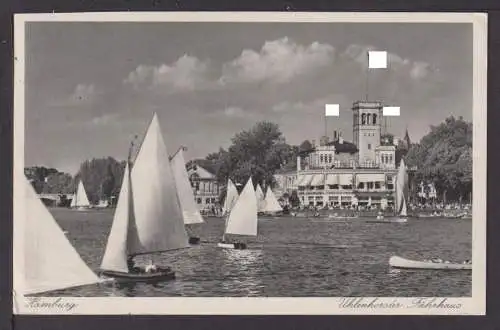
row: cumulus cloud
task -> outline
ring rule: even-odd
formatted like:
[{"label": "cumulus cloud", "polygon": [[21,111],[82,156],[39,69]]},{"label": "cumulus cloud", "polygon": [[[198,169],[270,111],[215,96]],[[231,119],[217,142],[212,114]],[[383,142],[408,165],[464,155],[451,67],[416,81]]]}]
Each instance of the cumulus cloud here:
[{"label": "cumulus cloud", "polygon": [[223,109],[208,113],[208,116],[213,117],[220,119],[246,119],[255,117],[255,112],[243,108],[238,106],[230,106]]},{"label": "cumulus cloud", "polygon": [[130,72],[128,76],[124,81],[125,84],[129,84],[136,88],[161,88],[166,92],[193,91],[204,87],[208,84],[209,62],[202,61],[195,57],[191,56],[185,54],[176,61],[170,65],[164,64],[157,66],[139,65],[134,71]]},{"label": "cumulus cloud", "polygon": [[313,72],[333,63],[335,50],[331,45],[315,42],[307,46],[300,45],[286,37],[272,41],[266,41],[259,52],[249,49],[243,50],[240,56],[223,66],[221,79],[219,80],[222,84],[235,82],[250,83],[268,81],[278,83],[284,83],[289,81],[294,77]]},{"label": "cumulus cloud", "polygon": [[322,116],[324,113],[326,104],[341,104],[341,106],[344,104],[349,104],[350,99],[344,95],[332,94],[312,100],[303,102],[302,101],[296,102],[292,102],[286,101],[275,104],[272,108],[273,112],[282,114],[289,113],[299,113],[318,114],[318,116]]},{"label": "cumulus cloud", "polygon": [[[437,69],[433,68],[430,64],[422,61],[417,61],[399,56],[398,54],[387,52],[388,69],[406,76],[414,80],[421,80],[426,78],[436,71],[437,73]],[[371,45],[350,44],[342,54],[343,57],[354,61],[366,68],[368,64],[368,60],[367,56],[368,51],[383,50]]]}]

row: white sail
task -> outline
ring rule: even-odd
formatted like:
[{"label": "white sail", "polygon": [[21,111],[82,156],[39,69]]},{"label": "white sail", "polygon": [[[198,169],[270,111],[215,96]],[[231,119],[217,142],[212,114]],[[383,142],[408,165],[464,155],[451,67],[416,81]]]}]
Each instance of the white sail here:
[{"label": "white sail", "polygon": [[230,179],[228,179],[228,182],[226,192],[226,196],[223,209],[224,214],[228,214],[234,206],[239,196],[238,192],[236,187]]},{"label": "white sail", "polygon": [[260,184],[257,184],[257,186],[255,192],[257,200],[258,212],[264,212],[265,210],[265,197],[263,191],[260,186]]},{"label": "white sail", "polygon": [[26,204],[26,220],[24,225],[25,229],[24,274],[25,278],[23,290],[23,294],[30,294],[39,293],[100,282],[98,276],[88,267],[68,240],[51,214],[39,198],[27,178],[25,182]]},{"label": "white sail", "polygon": [[85,189],[81,180],[80,181],[78,185],[77,190],[77,191],[73,196],[71,204],[72,207],[89,207],[90,205]]},{"label": "white sail", "polygon": [[398,174],[396,180],[396,210],[399,216],[407,216],[407,209],[408,187],[408,177],[404,160],[401,160],[399,169]]},{"label": "white sail", "polygon": [[186,224],[192,224],[203,223],[204,221],[195,202],[193,191],[189,180],[182,149],[180,149],[170,162],[171,164],[180,204],[182,211],[184,222]]},{"label": "white sail", "polygon": [[101,269],[104,270],[122,272],[128,272],[127,260],[128,252],[127,241],[128,243],[128,234],[133,213],[131,202],[130,175],[128,163],[125,168],[125,169],[118,201],[116,208],[112,225],[108,239],[103,259],[101,265]]},{"label": "white sail", "polygon": [[247,183],[231,211],[226,224],[225,234],[229,234],[251,236],[256,236],[258,223],[257,212],[257,200],[251,177]]},{"label": "white sail", "polygon": [[185,229],[183,217],[166,146],[162,136],[157,116],[155,112],[132,168],[131,173],[132,205],[133,203],[135,226],[129,230],[133,233],[129,236],[129,254],[141,254],[157,252],[189,247],[187,234]]},{"label": "white sail", "polygon": [[275,196],[270,187],[268,185],[265,198],[265,207],[264,211],[267,212],[278,212],[282,211],[282,208]]}]

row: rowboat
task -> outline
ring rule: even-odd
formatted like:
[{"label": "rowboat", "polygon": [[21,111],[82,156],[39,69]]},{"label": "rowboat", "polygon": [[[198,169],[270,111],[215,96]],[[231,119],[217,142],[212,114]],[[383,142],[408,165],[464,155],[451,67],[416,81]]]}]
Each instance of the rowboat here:
[{"label": "rowboat", "polygon": [[411,269],[426,269],[449,270],[472,270],[472,263],[452,263],[446,262],[422,261],[417,261],[403,258],[398,256],[394,256],[389,259],[389,265],[394,268]]}]

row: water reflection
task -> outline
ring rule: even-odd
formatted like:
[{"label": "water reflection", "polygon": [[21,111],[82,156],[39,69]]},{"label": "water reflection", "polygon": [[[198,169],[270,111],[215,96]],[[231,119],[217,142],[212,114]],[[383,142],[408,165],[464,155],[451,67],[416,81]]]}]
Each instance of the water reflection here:
[{"label": "water reflection", "polygon": [[259,276],[259,271],[263,269],[263,255],[262,250],[247,249],[245,250],[235,250],[225,249],[221,251],[222,259],[221,257],[223,271],[226,279],[222,283],[222,289],[232,295],[258,296],[262,291],[264,287],[260,277]]}]

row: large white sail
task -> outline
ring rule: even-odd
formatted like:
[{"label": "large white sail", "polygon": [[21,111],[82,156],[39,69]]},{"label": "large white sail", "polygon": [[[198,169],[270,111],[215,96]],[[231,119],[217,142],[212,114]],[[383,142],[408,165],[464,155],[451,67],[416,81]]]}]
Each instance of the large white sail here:
[{"label": "large white sail", "polygon": [[265,204],[264,202],[265,207],[264,212],[278,212],[282,211],[282,208],[275,196],[270,187],[268,185],[265,198]]},{"label": "large white sail", "polygon": [[175,183],[166,146],[162,136],[157,116],[155,112],[131,171],[132,202],[134,210],[135,225],[129,229],[132,233],[129,237],[129,254],[140,254],[164,251],[188,247],[188,239],[184,224],[182,212],[177,194]]},{"label": "large white sail", "polygon": [[195,202],[193,190],[191,186],[186,168],[185,161],[183,154],[183,149],[181,148],[170,162],[171,164],[178,196],[182,211],[184,222],[186,224],[192,224],[203,223],[204,221]]},{"label": "large white sail", "polygon": [[237,189],[233,182],[229,178],[226,190],[226,196],[224,204],[223,209],[224,214],[229,214],[229,213],[234,206],[239,196]]},{"label": "large white sail", "polygon": [[407,209],[408,187],[408,176],[406,171],[406,167],[403,159],[402,158],[396,180],[396,210],[399,216],[407,216]]},{"label": "large white sail", "polygon": [[258,223],[257,212],[257,200],[251,177],[247,183],[231,211],[226,224],[225,234],[229,234],[251,236],[256,236]]},{"label": "large white sail", "polygon": [[24,274],[25,278],[22,294],[30,294],[39,293],[100,282],[98,276],[87,266],[78,253],[68,240],[60,227],[40,199],[27,179],[25,179],[26,207],[26,219],[24,225],[25,229]]},{"label": "large white sail", "polygon": [[80,181],[77,190],[76,194],[74,194],[72,199],[71,206],[74,207],[89,207],[90,205],[85,189],[81,180]]},{"label": "large white sail", "polygon": [[265,210],[265,197],[262,189],[259,184],[258,183],[255,192],[257,200],[258,212],[264,212]]},{"label": "large white sail", "polygon": [[127,245],[128,241],[128,234],[130,226],[132,222],[133,210],[131,202],[130,175],[128,163],[125,168],[125,169],[118,201],[114,215],[113,223],[111,228],[102,262],[101,269],[111,271],[124,272],[128,272],[127,259],[128,253],[128,249]]}]

